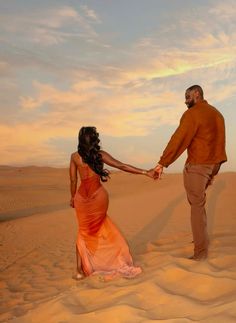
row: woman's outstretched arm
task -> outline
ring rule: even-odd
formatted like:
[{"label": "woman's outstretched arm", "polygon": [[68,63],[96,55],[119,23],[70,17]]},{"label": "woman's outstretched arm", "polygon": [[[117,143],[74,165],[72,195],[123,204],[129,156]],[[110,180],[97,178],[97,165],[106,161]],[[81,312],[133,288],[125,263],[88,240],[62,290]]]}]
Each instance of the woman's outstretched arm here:
[{"label": "woman's outstretched arm", "polygon": [[77,186],[77,167],[75,162],[73,158],[73,154],[71,155],[70,166],[70,171],[69,169],[70,177],[70,191],[71,193],[70,206],[74,208],[74,197],[76,192]]},{"label": "woman's outstretched arm", "polygon": [[103,162],[108,165],[119,169],[123,171],[135,174],[140,174],[145,175],[149,177],[153,178],[153,173],[155,173],[151,170],[146,170],[139,168],[133,166],[128,164],[122,163],[121,161],[117,160],[111,156],[111,155],[106,152],[101,150],[100,153],[102,157]]}]

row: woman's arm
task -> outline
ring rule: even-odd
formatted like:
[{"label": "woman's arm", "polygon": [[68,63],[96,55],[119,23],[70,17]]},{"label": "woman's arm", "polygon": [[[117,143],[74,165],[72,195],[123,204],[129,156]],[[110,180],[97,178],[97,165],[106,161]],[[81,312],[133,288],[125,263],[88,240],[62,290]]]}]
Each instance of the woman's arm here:
[{"label": "woman's arm", "polygon": [[119,169],[123,171],[135,174],[140,174],[145,175],[149,177],[153,177],[153,171],[149,171],[139,168],[133,166],[128,164],[123,163],[117,160],[111,156],[111,155],[104,151],[100,151],[102,158],[103,162],[108,165]]},{"label": "woman's arm", "polygon": [[73,154],[71,155],[70,166],[70,171],[69,169],[70,177],[70,191],[71,193],[70,206],[74,208],[74,197],[76,192],[77,186],[77,167],[75,162],[73,158]]}]

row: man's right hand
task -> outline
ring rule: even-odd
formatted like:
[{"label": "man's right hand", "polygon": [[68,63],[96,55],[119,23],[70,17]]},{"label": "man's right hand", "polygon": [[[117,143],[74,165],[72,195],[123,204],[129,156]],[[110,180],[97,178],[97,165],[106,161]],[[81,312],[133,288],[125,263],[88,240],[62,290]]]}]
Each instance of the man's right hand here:
[{"label": "man's right hand", "polygon": [[154,177],[152,178],[157,179],[161,179],[161,178],[163,171],[163,166],[159,164],[158,163],[154,169]]}]

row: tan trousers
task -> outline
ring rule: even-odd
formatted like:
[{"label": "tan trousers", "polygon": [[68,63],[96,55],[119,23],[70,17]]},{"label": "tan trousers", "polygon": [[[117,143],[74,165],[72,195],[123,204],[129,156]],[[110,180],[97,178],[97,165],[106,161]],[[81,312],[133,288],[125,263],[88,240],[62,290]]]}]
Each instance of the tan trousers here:
[{"label": "tan trousers", "polygon": [[186,164],[184,170],[184,184],[187,195],[188,200],[191,207],[191,224],[194,243],[194,256],[198,257],[201,253],[207,255],[209,242],[207,230],[207,222],[205,206],[206,200],[206,190],[208,186],[213,178],[218,172],[220,168],[220,164],[200,165]]}]

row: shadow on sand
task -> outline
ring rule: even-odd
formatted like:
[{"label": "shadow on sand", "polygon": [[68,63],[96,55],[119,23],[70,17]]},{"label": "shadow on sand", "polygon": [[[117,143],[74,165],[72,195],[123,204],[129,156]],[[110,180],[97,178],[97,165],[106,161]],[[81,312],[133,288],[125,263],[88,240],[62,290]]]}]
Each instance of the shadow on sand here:
[{"label": "shadow on sand", "polygon": [[[158,239],[158,237],[165,227],[173,213],[177,205],[185,198],[187,203],[186,193],[180,195],[171,201],[165,209],[161,212],[147,225],[139,232],[135,235],[130,243],[131,249],[138,249],[140,253],[144,252],[146,247],[147,243]],[[214,221],[216,212],[216,207],[218,198],[225,187],[225,183],[222,179],[213,184],[212,193],[209,199],[207,199],[207,207],[208,229],[209,235],[212,235],[214,225]],[[190,205],[189,207],[189,222],[190,220]]]},{"label": "shadow on sand", "polygon": [[0,213],[0,222],[2,222],[16,219],[33,215],[38,214],[42,214],[50,212],[57,211],[69,208],[69,207],[68,203],[60,203],[58,204],[48,205],[44,206],[36,207],[25,209],[10,211],[2,213]]},{"label": "shadow on sand", "polygon": [[141,253],[145,251],[146,245],[149,242],[156,240],[165,227],[173,213],[176,207],[182,200],[186,198],[185,195],[186,194],[182,194],[170,202],[166,208],[161,212],[147,225],[139,232],[133,238],[131,243],[130,244],[131,248],[134,249],[138,248]]}]

